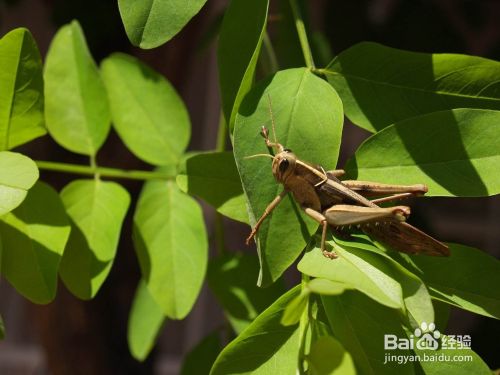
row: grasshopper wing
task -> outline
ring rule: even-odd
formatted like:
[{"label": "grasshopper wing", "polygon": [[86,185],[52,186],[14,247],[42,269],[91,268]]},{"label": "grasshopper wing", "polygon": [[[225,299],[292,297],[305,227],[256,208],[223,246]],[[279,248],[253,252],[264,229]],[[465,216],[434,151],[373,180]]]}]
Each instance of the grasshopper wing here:
[{"label": "grasshopper wing", "polygon": [[405,222],[390,222],[384,225],[375,226],[371,225],[362,228],[365,233],[374,239],[386,244],[395,250],[410,254],[421,254],[433,256],[449,256],[450,252],[447,246],[439,241],[430,236],[418,229]]}]

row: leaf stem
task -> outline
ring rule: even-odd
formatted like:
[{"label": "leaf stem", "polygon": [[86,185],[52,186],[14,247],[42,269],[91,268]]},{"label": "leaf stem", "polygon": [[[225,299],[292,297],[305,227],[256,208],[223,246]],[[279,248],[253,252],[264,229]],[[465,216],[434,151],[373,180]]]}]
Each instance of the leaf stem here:
[{"label": "leaf stem", "polygon": [[302,50],[306,65],[309,69],[314,69],[315,67],[310,46],[308,40],[304,23],[297,0],[290,0],[290,4],[292,11],[297,31]]},{"label": "leaf stem", "polygon": [[172,174],[152,171],[132,170],[126,170],[114,168],[91,166],[56,162],[36,160],[36,163],[39,169],[73,174],[90,175],[98,175],[104,177],[109,177],[125,179],[141,180],[164,179],[171,179],[173,178]]}]

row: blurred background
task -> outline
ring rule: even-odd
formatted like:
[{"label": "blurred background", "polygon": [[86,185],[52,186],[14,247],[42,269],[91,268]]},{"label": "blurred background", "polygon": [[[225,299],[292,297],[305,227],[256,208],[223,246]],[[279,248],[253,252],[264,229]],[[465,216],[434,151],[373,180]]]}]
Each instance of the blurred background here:
[{"label": "blurred background", "polygon": [[[0,283],[0,313],[5,321],[7,337],[0,345],[0,374],[177,374],[184,356],[208,333],[223,323],[222,312],[206,285],[195,307],[185,321],[167,323],[154,351],[144,363],[135,362],[128,350],[126,337],[128,316],[134,292],[140,277],[139,268],[130,238],[132,205],[126,221],[116,260],[110,275],[95,299],[86,302],[75,299],[60,282],[57,299],[48,306],[37,306],[23,299],[2,279]],[[220,108],[216,58],[216,38],[227,0],[209,0],[199,14],[170,42],[153,50],[142,50],[132,47],[126,36],[119,14],[116,0],[0,0],[0,35],[20,26],[30,28],[44,57],[54,34],[60,26],[74,19],[80,20],[94,58],[98,62],[112,52],[121,51],[135,55],[166,76],[174,85],[186,103],[191,117],[193,132],[190,150],[209,150],[215,147]],[[500,60],[500,0],[310,0],[304,2],[310,34],[316,41],[317,65],[325,65],[331,57],[358,42],[366,40],[376,41],[392,47],[423,52],[443,52],[471,54]],[[441,240],[474,246],[500,259],[500,197],[455,199],[434,198],[413,202],[413,222]],[[446,333],[472,336],[472,347],[492,369],[500,368],[499,346],[500,322],[453,308]],[[280,68],[304,65],[296,38],[283,39],[279,31],[282,12],[288,2],[274,0],[272,4],[269,20],[270,35],[278,50]],[[116,135],[112,134],[98,156],[100,165],[134,169],[149,168],[127,151]],[[63,150],[47,136],[22,147],[21,151],[35,159],[87,163],[86,159]],[[339,168],[345,162],[368,133],[346,122]],[[243,245],[249,227],[227,220],[226,240],[228,247],[252,252],[256,250]],[[41,178],[59,189],[75,177],[43,172]],[[136,198],[141,186],[139,182],[120,181]],[[209,233],[213,233],[213,210],[203,205]],[[293,268],[286,277],[292,281],[297,277]],[[248,278],[258,278],[257,271]]]}]

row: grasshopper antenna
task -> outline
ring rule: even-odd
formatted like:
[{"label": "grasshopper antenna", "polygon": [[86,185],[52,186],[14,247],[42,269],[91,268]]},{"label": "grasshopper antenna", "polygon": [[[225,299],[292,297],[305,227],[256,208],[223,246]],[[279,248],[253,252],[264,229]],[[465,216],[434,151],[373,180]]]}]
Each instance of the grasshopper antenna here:
[{"label": "grasshopper antenna", "polygon": [[267,157],[273,159],[274,159],[274,156],[273,156],[269,154],[254,154],[256,155],[252,155],[244,157],[244,159],[252,159],[258,157]]},{"label": "grasshopper antenna", "polygon": [[271,119],[274,142],[269,141],[269,135],[267,130],[263,125],[261,133],[264,138],[265,138],[266,144],[269,147],[274,147],[279,151],[277,152],[281,152],[285,149],[284,148],[280,143],[278,143],[276,135],[275,124],[272,108],[272,104],[271,99],[269,94],[267,94],[269,106],[269,111]]},{"label": "grasshopper antenna", "polygon": [[269,111],[271,119],[273,136],[275,145],[276,144],[278,144],[276,134],[274,117],[272,109],[272,103],[271,98],[269,94],[267,94],[268,101],[269,107]]}]

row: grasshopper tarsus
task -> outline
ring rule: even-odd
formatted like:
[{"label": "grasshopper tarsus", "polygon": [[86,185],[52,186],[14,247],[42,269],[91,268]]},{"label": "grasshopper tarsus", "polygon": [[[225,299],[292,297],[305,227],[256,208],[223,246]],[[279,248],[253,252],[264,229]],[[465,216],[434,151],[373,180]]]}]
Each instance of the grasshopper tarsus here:
[{"label": "grasshopper tarsus", "polygon": [[260,133],[262,137],[266,140],[270,139],[269,138],[269,133],[268,129],[264,126],[262,126],[261,129]]},{"label": "grasshopper tarsus", "polygon": [[338,258],[338,254],[334,251],[323,250],[322,252],[323,256],[329,259],[333,260]]}]

